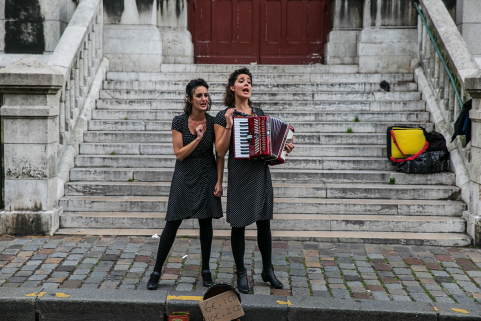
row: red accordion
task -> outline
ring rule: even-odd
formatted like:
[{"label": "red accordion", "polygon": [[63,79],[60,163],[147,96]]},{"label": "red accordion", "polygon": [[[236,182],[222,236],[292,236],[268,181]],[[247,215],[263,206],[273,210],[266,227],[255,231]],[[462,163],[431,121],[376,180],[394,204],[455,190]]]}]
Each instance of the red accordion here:
[{"label": "red accordion", "polygon": [[261,158],[270,165],[275,165],[284,163],[286,154],[285,145],[291,142],[294,134],[294,127],[277,118],[268,116],[234,116],[233,121],[233,147],[235,159],[252,159]]}]

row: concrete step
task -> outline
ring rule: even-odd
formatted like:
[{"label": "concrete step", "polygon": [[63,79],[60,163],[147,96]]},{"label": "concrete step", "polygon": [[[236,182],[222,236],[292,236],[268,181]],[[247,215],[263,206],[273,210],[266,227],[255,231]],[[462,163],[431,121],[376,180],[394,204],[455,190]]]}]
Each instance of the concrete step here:
[{"label": "concrete step", "polygon": [[[313,184],[324,183],[374,183],[387,184],[391,182],[396,185],[455,185],[455,174],[451,172],[445,172],[434,174],[404,174],[393,171],[371,170],[339,170],[299,169],[295,171],[291,169],[280,169],[282,165],[271,168],[271,176],[273,181],[284,181],[292,183],[309,183]],[[141,182],[170,182],[173,174],[173,168],[74,168],[70,170],[70,181],[115,181],[126,182],[130,180]],[[227,170],[224,175],[227,177]]]},{"label": "concrete step", "polygon": [[[427,233],[434,230],[440,233],[463,233],[466,223],[462,218],[454,217],[408,216],[376,215],[356,215],[284,214],[275,214],[271,223],[271,229],[275,231],[345,231],[392,232],[404,232]],[[109,228],[113,226],[120,228],[130,228],[147,229],[153,226],[160,228],[165,228],[165,213],[140,213],[78,212],[61,214],[60,223],[62,228]],[[219,230],[230,230],[230,225],[224,218],[213,220],[213,228]],[[199,229],[198,221],[193,219],[183,221],[180,227],[182,229]],[[257,229],[254,223],[246,228],[251,231]]]},{"label": "concrete step", "polygon": [[[307,121],[311,122],[315,121],[332,122],[348,122],[353,121],[364,122],[389,121],[404,122],[429,121],[430,117],[429,112],[337,112],[307,111],[282,111],[278,112],[272,111],[268,115],[285,120],[287,122],[303,122]],[[92,120],[158,120],[171,121],[174,117],[182,114],[181,110],[161,110],[157,111],[149,110],[93,110],[92,115]],[[212,115],[217,114],[217,111],[211,111]]]},{"label": "concrete step", "polygon": [[[353,133],[386,133],[387,128],[391,126],[423,127],[429,132],[434,130],[434,124],[426,122],[356,122],[352,121],[348,122],[300,122],[288,121],[295,129],[296,134],[301,133],[345,133],[349,131]],[[129,120],[90,120],[88,123],[88,130],[93,131],[171,131],[172,121]]]},{"label": "concrete step", "polygon": [[[471,239],[467,234],[461,233],[421,233],[399,232],[363,232],[341,231],[303,231],[303,234],[298,231],[278,231],[272,230],[272,236],[273,240],[296,241],[330,242],[349,243],[401,244],[404,245],[429,246],[440,246],[459,247],[471,244]],[[62,228],[55,233],[58,235],[99,235],[150,236],[156,233],[160,234],[162,229],[120,229],[116,228],[100,229]],[[199,229],[179,229],[176,236],[198,237],[199,233]],[[228,239],[230,238],[230,230],[214,230],[214,237]],[[257,235],[257,230],[247,230],[245,234],[246,239],[256,239]]]},{"label": "concrete step", "polygon": [[[387,171],[396,169],[385,157],[297,157],[292,154],[282,166],[283,169],[307,169],[344,170],[382,170]],[[106,167],[129,168],[173,168],[177,159],[172,155],[77,155],[75,158],[75,167]]]},{"label": "concrete step", "polygon": [[[365,83],[361,82],[357,83],[294,83],[255,83],[255,91],[270,91],[275,92],[284,91],[321,92],[325,91],[332,92],[344,92],[348,91],[361,92],[383,92],[379,83]],[[185,90],[187,82],[183,81],[165,81],[161,82],[155,81],[104,81],[103,85],[103,89],[112,90],[146,90],[169,91],[178,91]],[[392,84],[390,88],[391,92],[418,91],[417,83],[413,82],[401,82]],[[209,91],[225,91],[225,81],[223,82],[209,82]]]},{"label": "concrete step", "polygon": [[[88,131],[84,133],[84,143],[165,143],[172,142],[172,131]],[[346,144],[361,145],[381,145],[386,143],[386,134],[366,133],[311,133],[299,133],[295,135],[294,143],[299,144],[329,144],[342,145]]]},{"label": "concrete step", "polygon": [[[315,92],[311,93],[301,92],[281,92],[277,93],[269,91],[263,92],[256,90],[253,94],[254,101],[259,100],[279,100],[283,101],[296,100],[332,100],[336,101],[343,100],[360,101],[358,100],[375,101],[406,101],[421,100],[421,92],[374,92],[370,93],[360,92]],[[185,95],[185,91],[168,91],[146,90],[108,90],[102,89],[99,94],[101,99],[156,99],[160,100],[167,99],[176,99],[183,100]],[[222,100],[225,91],[210,91],[209,94],[213,101]]]},{"label": "concrete step", "polygon": [[[319,198],[340,199],[388,199],[411,200],[445,200],[447,199],[454,200],[458,198],[460,192],[459,188],[455,186],[421,185],[395,185],[373,184],[299,184],[277,182],[273,183],[274,197],[281,198],[311,198],[315,197]],[[171,182],[104,182],[80,181],[78,182],[70,182],[65,185],[65,194],[69,196],[169,196]],[[227,193],[228,185],[224,183],[224,196]]]},{"label": "concrete step", "polygon": [[[340,73],[326,73],[320,72],[310,73],[304,72],[296,66],[296,69],[289,72],[281,74],[264,72],[252,75],[254,84],[271,83],[271,84],[280,83],[375,83],[379,83],[385,80],[391,84],[402,82],[413,82],[414,78],[413,74],[361,74],[356,71],[351,71]],[[157,82],[174,81],[188,83],[191,79],[202,78],[208,82],[222,82],[227,83],[229,75],[234,69],[226,72],[215,72],[211,71],[199,72],[164,72],[160,73],[116,72],[108,72],[106,79],[112,81],[153,81]]]},{"label": "concrete step", "polygon": [[[99,155],[174,155],[172,143],[87,143],[80,143],[80,154]],[[319,157],[323,156],[328,157],[353,157],[357,156],[362,157],[381,157],[386,156],[387,150],[385,145],[326,145],[296,144],[295,153],[296,157]]]},{"label": "concrete step", "polygon": [[[460,216],[466,208],[465,203],[457,201],[433,200],[389,200],[367,199],[330,199],[308,198],[274,198],[274,213],[283,214],[346,214],[355,215],[359,213],[366,215],[404,215],[409,216],[413,215],[432,216]],[[168,197],[162,196],[65,196],[59,200],[59,205],[67,212],[76,212],[80,211],[89,212],[167,212]],[[225,210],[225,198],[222,198],[224,208]]]},{"label": "concrete step", "polygon": [[[326,112],[330,111],[347,112],[345,111],[358,112],[377,112],[381,111],[383,112],[396,111],[400,112],[419,111],[426,111],[425,102],[421,100],[415,101],[300,101],[263,101],[256,99],[254,106],[262,109],[267,112],[274,111],[309,111],[309,110]],[[175,110],[182,112],[184,106],[184,102],[180,100],[144,100],[100,99],[97,102],[97,109],[113,109],[118,110],[122,109],[129,110]],[[218,110],[223,109],[223,102],[219,100],[213,102],[213,109]],[[214,111],[209,114],[215,115]]]}]

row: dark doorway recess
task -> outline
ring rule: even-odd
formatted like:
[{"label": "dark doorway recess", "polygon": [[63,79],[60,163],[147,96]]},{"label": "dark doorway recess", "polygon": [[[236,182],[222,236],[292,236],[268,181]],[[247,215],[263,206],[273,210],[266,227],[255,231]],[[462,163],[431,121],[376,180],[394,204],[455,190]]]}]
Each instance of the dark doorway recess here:
[{"label": "dark doorway recess", "polygon": [[330,30],[330,0],[324,0],[190,0],[189,5],[189,28],[193,39],[196,63],[245,64],[251,63],[266,64],[300,64],[321,63],[327,34]]}]

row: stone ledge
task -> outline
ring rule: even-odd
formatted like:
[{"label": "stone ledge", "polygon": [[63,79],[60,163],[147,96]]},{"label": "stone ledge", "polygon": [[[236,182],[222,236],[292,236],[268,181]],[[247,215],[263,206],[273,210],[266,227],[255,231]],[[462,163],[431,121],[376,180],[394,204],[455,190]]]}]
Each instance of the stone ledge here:
[{"label": "stone ledge", "polygon": [[0,234],[19,235],[48,235],[52,236],[59,229],[59,217],[63,210],[61,207],[57,207],[52,210],[46,211],[0,211]]},{"label": "stone ledge", "polygon": [[[41,319],[79,321],[87,318],[105,320],[166,320],[170,311],[191,311],[191,320],[201,320],[201,312],[198,304],[203,296],[202,292],[133,291],[116,290],[50,289],[40,287],[28,289],[11,289],[0,292],[0,310],[3,316],[9,316],[8,320],[35,320],[35,316]],[[348,320],[359,319],[400,321],[409,320],[472,320],[481,317],[481,307],[473,305],[379,301],[352,299],[320,298],[255,295],[241,295],[243,309],[245,313],[243,319],[254,321],[270,319],[277,320]]]}]

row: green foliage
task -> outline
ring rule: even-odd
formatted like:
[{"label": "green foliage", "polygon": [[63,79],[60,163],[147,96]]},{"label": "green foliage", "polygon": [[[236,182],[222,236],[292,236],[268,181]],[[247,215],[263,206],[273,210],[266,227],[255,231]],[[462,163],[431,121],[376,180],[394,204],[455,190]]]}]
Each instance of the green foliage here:
[{"label": "green foliage", "polygon": [[353,133],[352,128],[347,128],[346,133]]},{"label": "green foliage", "polygon": [[390,180],[388,184],[394,185],[396,182],[395,178],[390,178]]}]

